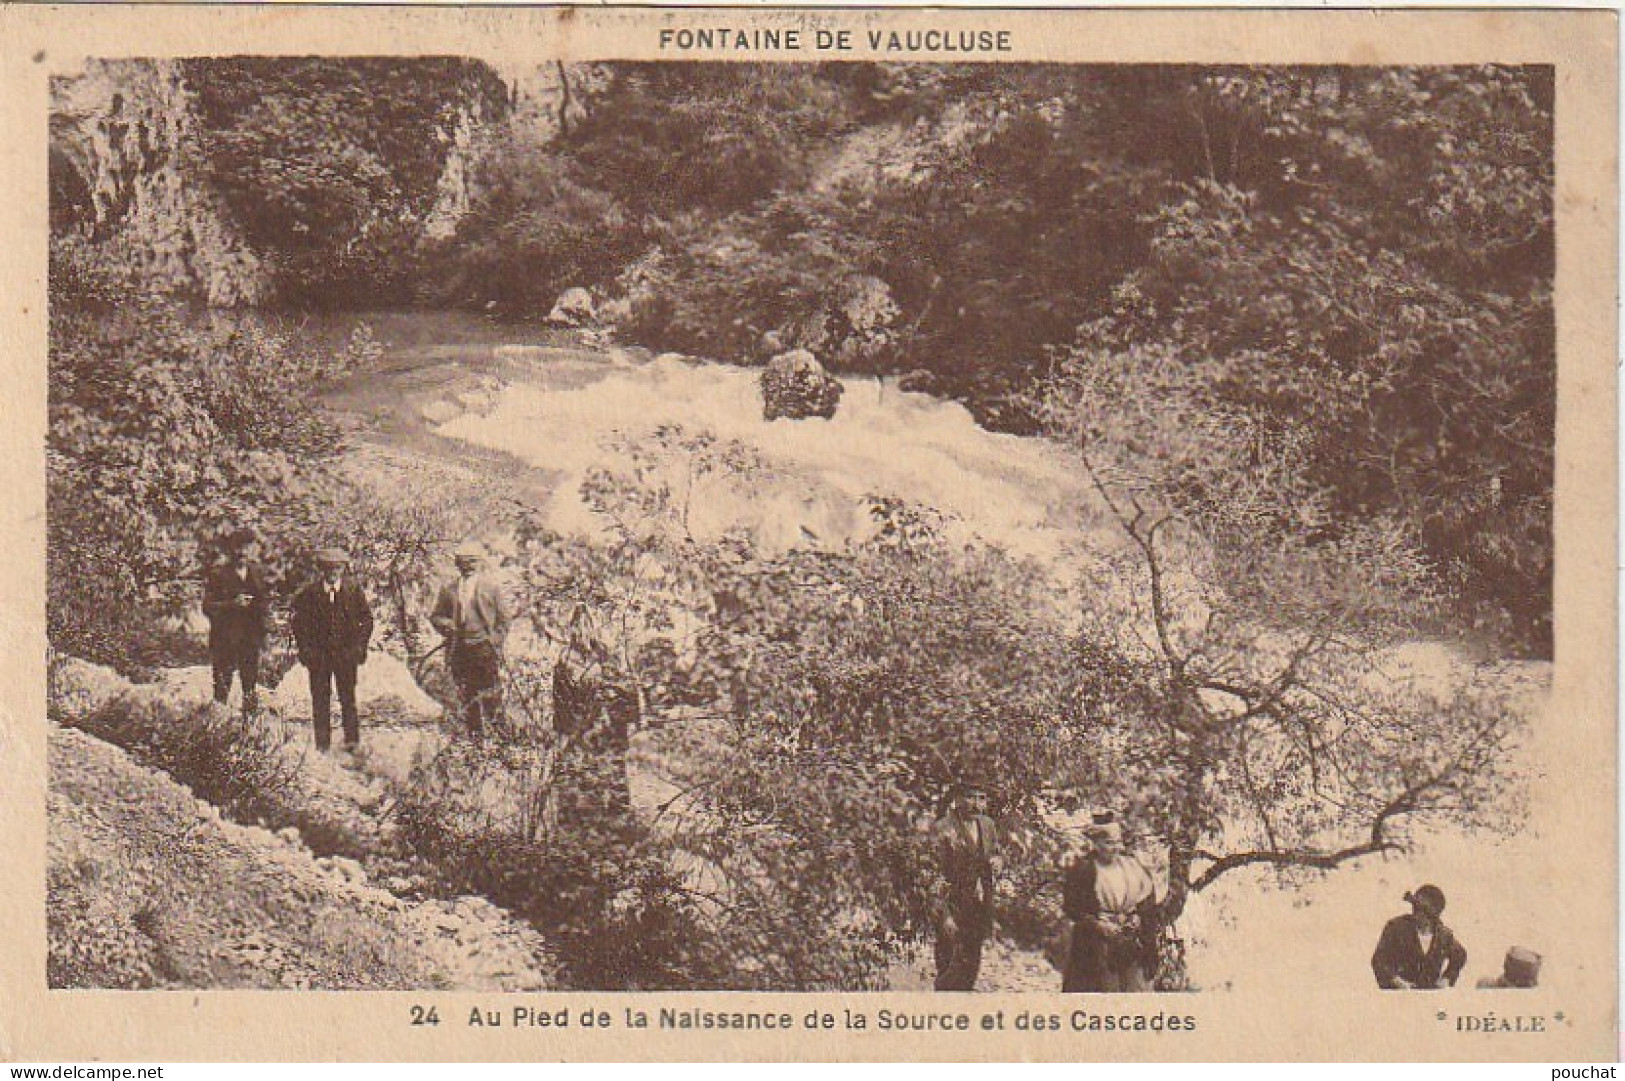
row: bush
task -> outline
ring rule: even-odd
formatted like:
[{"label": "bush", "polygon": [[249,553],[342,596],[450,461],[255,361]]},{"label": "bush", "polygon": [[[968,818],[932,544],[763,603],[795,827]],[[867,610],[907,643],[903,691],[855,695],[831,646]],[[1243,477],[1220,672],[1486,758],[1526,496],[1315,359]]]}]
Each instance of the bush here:
[{"label": "bush", "polygon": [[556,297],[568,287],[591,288],[608,284],[649,245],[652,236],[643,220],[610,194],[585,184],[569,161],[551,155],[524,139],[504,140],[489,150],[476,169],[474,203],[454,237],[438,250],[445,267],[437,279],[424,280],[424,297],[439,303],[488,303],[507,313],[538,316],[548,313]]},{"label": "bush", "polygon": [[635,209],[669,218],[696,207],[725,212],[742,209],[781,190],[801,187],[809,178],[813,147],[836,129],[846,111],[846,92],[812,68],[800,65],[758,64],[656,64],[616,64],[610,85],[598,94],[567,140],[567,150],[606,189]]},{"label": "bush", "polygon": [[334,427],[318,417],[311,386],[334,370],[334,359],[298,349],[251,316],[207,315],[143,294],[140,282],[122,268],[115,251],[59,238],[52,246],[47,458],[47,517],[48,635],[59,651],[132,671],[167,659],[154,649],[162,619],[194,603],[208,541],[231,528],[248,526],[273,535],[302,516],[297,512],[324,459],[338,448]]},{"label": "bush", "polygon": [[417,768],[396,804],[402,839],[450,892],[479,894],[531,921],[556,948],[565,982],[573,989],[654,990],[720,986],[693,903],[669,863],[670,849],[626,816],[549,821],[548,807],[558,798],[560,785],[549,747],[536,744],[454,742]]},{"label": "bush", "polygon": [[64,723],[122,747],[147,766],[162,770],[201,798],[240,821],[285,825],[287,808],[299,803],[300,778],[297,758],[287,752],[290,737],[273,726],[212,704],[182,710],[149,696],[124,695],[82,717],[65,719]]}]

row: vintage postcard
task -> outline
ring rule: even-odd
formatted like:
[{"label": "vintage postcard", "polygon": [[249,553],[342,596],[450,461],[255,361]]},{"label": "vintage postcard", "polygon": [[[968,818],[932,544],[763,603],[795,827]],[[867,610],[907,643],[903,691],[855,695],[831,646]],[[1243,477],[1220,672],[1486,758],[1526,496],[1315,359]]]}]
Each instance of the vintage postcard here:
[{"label": "vintage postcard", "polygon": [[1616,24],[1612,12],[99,7],[3,9],[6,546],[0,780],[10,886],[0,903],[0,1056],[13,1060],[1248,1059],[1585,1061],[1616,1057]]}]

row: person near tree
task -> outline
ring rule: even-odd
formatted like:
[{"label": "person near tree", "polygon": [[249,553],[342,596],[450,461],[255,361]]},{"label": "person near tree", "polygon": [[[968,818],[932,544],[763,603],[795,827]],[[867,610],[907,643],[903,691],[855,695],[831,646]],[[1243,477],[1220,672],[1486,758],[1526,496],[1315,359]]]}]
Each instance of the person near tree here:
[{"label": "person near tree", "polygon": [[1095,814],[1088,829],[1091,851],[1067,868],[1064,879],[1063,912],[1072,924],[1063,977],[1062,992],[1130,993],[1151,991],[1157,962],[1157,940],[1160,929],[1155,888],[1150,872],[1126,850],[1122,824],[1109,812]]},{"label": "person near tree", "polygon": [[213,699],[219,704],[227,703],[234,677],[241,681],[243,715],[247,716],[258,710],[257,688],[259,661],[266,636],[269,596],[263,573],[257,563],[258,540],[248,530],[238,530],[226,537],[224,561],[210,569],[205,579],[202,609],[209,622],[209,645],[213,677]]},{"label": "person near tree", "polygon": [[317,577],[294,596],[292,629],[300,663],[307,667],[310,683],[315,742],[320,751],[331,747],[331,698],[336,687],[340,705],[345,749],[353,751],[359,744],[360,732],[356,690],[359,667],[365,663],[375,619],[363,592],[348,573],[349,556],[339,548],[323,548],[316,553]]},{"label": "person near tree", "polygon": [[1466,963],[1467,953],[1452,931],[1442,923],[1441,916],[1445,906],[1445,895],[1439,887],[1428,883],[1403,896],[1411,906],[1412,913],[1395,917],[1384,926],[1371,962],[1378,987],[1385,989],[1435,989],[1455,985]]},{"label": "person near tree", "polygon": [[630,820],[631,800],[627,762],[631,735],[639,725],[641,710],[636,686],[617,664],[589,606],[579,603],[571,614],[567,644],[554,664],[552,685],[553,726],[566,748],[560,767],[568,812],[609,822]]},{"label": "person near tree", "polygon": [[994,901],[994,862],[997,844],[995,824],[987,814],[986,794],[968,785],[955,785],[949,794],[945,811],[932,826],[932,837],[942,893],[938,903],[935,945],[936,978],[934,984],[936,991],[974,991],[981,963],[982,948],[992,929]]},{"label": "person near tree", "polygon": [[496,721],[502,710],[502,653],[512,619],[507,596],[500,582],[485,569],[485,550],[472,542],[460,545],[452,554],[458,574],[441,588],[431,614],[431,623],[445,641],[448,669],[458,692],[464,723],[471,737],[482,738],[487,723]]}]

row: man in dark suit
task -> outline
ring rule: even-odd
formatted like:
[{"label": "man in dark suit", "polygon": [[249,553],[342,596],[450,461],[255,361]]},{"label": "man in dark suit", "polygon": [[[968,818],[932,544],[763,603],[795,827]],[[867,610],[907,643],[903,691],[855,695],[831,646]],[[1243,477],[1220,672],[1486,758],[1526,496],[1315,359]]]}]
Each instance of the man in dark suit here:
[{"label": "man in dark suit", "polygon": [[241,529],[226,539],[226,559],[206,574],[202,608],[210,624],[209,643],[213,676],[213,698],[219,704],[227,703],[234,675],[241,679],[243,712],[246,717],[257,709],[257,681],[259,660],[265,637],[269,599],[263,574],[255,561],[257,542],[252,533]]},{"label": "man in dark suit", "polygon": [[316,746],[321,751],[331,748],[331,694],[336,686],[340,703],[346,751],[359,745],[359,721],[356,696],[357,670],[365,662],[374,620],[365,596],[347,573],[348,555],[337,548],[323,548],[315,554],[319,575],[294,597],[292,627],[299,659],[309,672]]},{"label": "man in dark suit", "polygon": [[1412,905],[1412,914],[1394,917],[1385,925],[1372,959],[1372,967],[1379,987],[1386,989],[1433,989],[1455,985],[1466,962],[1466,950],[1441,920],[1446,897],[1436,885],[1425,885],[1403,896]]}]

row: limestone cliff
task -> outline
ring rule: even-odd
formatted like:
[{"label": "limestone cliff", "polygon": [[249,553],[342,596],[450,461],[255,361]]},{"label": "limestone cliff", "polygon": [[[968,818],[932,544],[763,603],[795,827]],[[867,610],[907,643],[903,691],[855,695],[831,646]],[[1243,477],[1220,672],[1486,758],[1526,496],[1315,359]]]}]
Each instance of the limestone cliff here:
[{"label": "limestone cliff", "polygon": [[165,291],[195,293],[217,306],[253,305],[266,298],[270,281],[264,261],[244,243],[216,194],[203,179],[192,98],[175,61],[92,60],[78,76],[57,78],[52,85],[52,157],[63,182],[53,184],[53,202],[83,198],[82,207],[53,206],[53,221],[81,228],[99,238],[117,238],[152,284]]},{"label": "limestone cliff", "polygon": [[419,244],[453,235],[477,194],[479,159],[517,123],[552,139],[573,108],[567,75],[556,66],[498,75],[489,65],[463,58],[225,58],[184,60],[95,60],[52,84],[51,175],[53,229],[80,232],[122,250],[156,290],[197,296],[218,307],[269,302],[388,303],[410,293],[409,269]]}]

